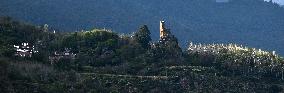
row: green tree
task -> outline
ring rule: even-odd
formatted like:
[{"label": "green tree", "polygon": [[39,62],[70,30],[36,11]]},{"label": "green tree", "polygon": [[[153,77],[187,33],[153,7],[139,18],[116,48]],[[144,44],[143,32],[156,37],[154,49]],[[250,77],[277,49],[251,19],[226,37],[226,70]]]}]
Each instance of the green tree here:
[{"label": "green tree", "polygon": [[139,31],[135,33],[134,36],[134,40],[138,43],[144,48],[146,49],[150,48],[150,41],[152,40],[150,34],[151,34],[147,26],[145,25],[144,25],[138,30]]}]

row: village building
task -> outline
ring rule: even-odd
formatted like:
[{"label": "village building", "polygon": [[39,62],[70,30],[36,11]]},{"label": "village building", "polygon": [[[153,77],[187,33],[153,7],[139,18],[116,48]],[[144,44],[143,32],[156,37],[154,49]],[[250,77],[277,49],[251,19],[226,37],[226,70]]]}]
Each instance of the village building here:
[{"label": "village building", "polygon": [[53,64],[60,61],[60,59],[69,59],[74,60],[76,56],[76,54],[72,53],[70,48],[65,48],[65,50],[61,52],[60,51],[56,51],[52,54],[49,56],[49,60],[51,64]]},{"label": "village building", "polygon": [[39,52],[35,50],[35,46],[32,45],[28,43],[23,43],[20,45],[14,45],[15,51],[16,49],[15,56],[26,57],[33,57],[31,56],[35,53],[37,53]]}]

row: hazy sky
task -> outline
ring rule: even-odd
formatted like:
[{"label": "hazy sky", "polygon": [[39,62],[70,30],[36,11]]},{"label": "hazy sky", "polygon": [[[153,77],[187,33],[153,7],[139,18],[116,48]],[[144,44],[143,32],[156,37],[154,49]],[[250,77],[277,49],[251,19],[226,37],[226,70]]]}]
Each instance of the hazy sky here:
[{"label": "hazy sky", "polygon": [[[276,2],[282,5],[284,5],[284,0],[273,0],[273,2]],[[270,0],[266,0],[264,1],[268,1]]]}]

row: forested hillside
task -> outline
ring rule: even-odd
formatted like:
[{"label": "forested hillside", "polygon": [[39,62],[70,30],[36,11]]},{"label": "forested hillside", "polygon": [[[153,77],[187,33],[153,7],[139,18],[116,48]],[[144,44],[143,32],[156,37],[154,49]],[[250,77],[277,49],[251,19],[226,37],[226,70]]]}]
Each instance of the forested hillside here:
[{"label": "forested hillside", "polygon": [[121,34],[105,29],[93,29],[85,31],[69,32],[55,32],[46,25],[40,26],[36,26],[29,24],[16,21],[8,17],[1,17],[0,20],[0,77],[0,91],[3,93],[31,93],[35,92],[46,93],[52,93],[56,92],[67,93],[107,93],[111,92],[122,93],[131,93],[135,92],[140,93],[148,92],[153,93],[195,92],[211,92],[215,93],[226,92],[239,92],[243,93],[262,92],[269,92],[274,93],[283,92],[284,68],[284,59],[276,53],[272,51],[270,52],[235,44],[200,44],[190,43],[186,50],[182,50],[179,45],[178,38],[173,34],[167,33],[165,38],[159,40],[152,40],[151,35],[150,27],[143,25],[130,35]]},{"label": "forested hillside", "polygon": [[169,25],[173,32],[179,39],[182,46],[186,47],[189,41],[209,44],[213,42],[218,43],[229,43],[233,42],[239,44],[246,45],[252,47],[260,48],[271,51],[275,50],[276,51],[283,55],[284,53],[283,47],[284,43],[283,33],[284,25],[284,8],[274,3],[266,2],[259,0],[232,0],[228,3],[216,3],[215,0],[172,0],[168,1],[158,0],[97,0],[69,1],[71,0],[28,0],[30,1],[22,0],[13,1],[7,0],[0,0],[0,15],[8,15],[18,19],[41,25],[48,24],[49,26],[58,30],[71,31],[79,31],[82,29],[90,29],[94,27],[111,29],[115,32],[124,33],[130,33],[136,30],[140,25],[147,24],[150,28],[154,40],[157,40],[158,32],[157,22],[161,20],[165,20],[169,22]]}]

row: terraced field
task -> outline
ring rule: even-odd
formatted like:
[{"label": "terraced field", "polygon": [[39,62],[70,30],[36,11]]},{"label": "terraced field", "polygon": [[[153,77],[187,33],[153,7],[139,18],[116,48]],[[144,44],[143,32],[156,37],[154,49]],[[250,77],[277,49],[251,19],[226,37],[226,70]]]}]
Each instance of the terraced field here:
[{"label": "terraced field", "polygon": [[[169,93],[178,92],[209,92],[213,93],[228,92],[233,92],[240,91],[245,93],[254,92],[273,92],[281,90],[281,87],[283,87],[282,83],[278,82],[268,82],[256,79],[252,77],[236,76],[226,76],[221,73],[217,72],[217,70],[213,67],[189,66],[172,66],[168,67],[165,67],[163,71],[158,74],[160,75],[153,76],[131,75],[122,75],[102,73],[80,73],[81,76],[85,78],[86,82],[93,83],[91,82],[96,82],[101,85],[95,87],[102,87],[107,88],[102,91],[109,92],[136,92],[140,93],[145,92],[153,92],[151,93],[160,92],[171,92]],[[146,88],[148,90],[142,90]]]}]

